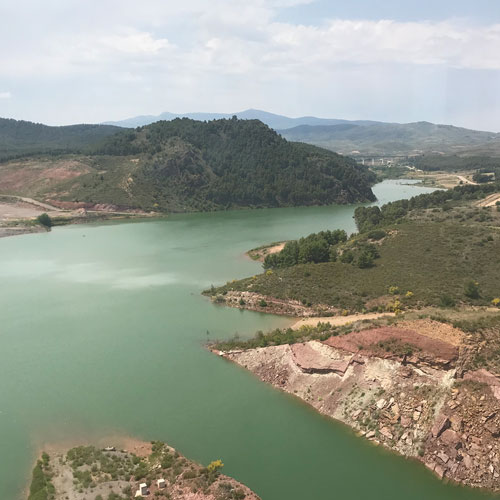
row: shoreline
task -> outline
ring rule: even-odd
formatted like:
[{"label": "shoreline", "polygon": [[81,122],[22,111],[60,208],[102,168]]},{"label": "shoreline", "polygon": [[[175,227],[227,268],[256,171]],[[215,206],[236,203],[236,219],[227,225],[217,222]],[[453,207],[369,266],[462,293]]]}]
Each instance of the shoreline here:
[{"label": "shoreline", "polygon": [[[449,358],[444,365],[439,356],[432,359],[420,354],[412,361],[406,364],[396,357],[370,353],[366,348],[357,352],[344,350],[324,342],[314,340],[299,343],[223,351],[211,347],[213,353],[246,369],[262,381],[297,398],[320,414],[347,425],[355,434],[402,456],[413,459],[425,466],[441,479],[451,480],[459,485],[500,492],[500,476],[496,461],[492,463],[489,454],[500,452],[496,437],[500,407],[495,391],[498,379],[489,373],[490,380],[480,384],[482,371],[467,372],[463,379],[459,377],[460,358]],[[454,353],[463,349],[462,344],[455,346],[425,335],[429,352],[434,352],[433,344]],[[456,328],[446,325],[448,341],[456,344]],[[436,325],[430,319],[427,326],[428,335]],[[346,336],[332,337],[336,342],[344,340]],[[417,331],[418,321],[410,325]]]}]

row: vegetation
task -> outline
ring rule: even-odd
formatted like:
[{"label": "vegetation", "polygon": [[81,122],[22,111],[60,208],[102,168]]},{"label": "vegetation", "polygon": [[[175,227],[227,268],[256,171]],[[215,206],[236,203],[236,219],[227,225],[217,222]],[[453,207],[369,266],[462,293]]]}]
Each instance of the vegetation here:
[{"label": "vegetation", "polygon": [[414,157],[409,159],[409,163],[420,170],[429,171],[449,171],[478,170],[485,170],[489,172],[494,172],[500,168],[500,158],[493,156],[475,156],[441,155],[425,154],[425,155]]},{"label": "vegetation", "polygon": [[379,208],[378,206],[366,207],[358,207],[355,211],[354,217],[358,228],[361,232],[369,231],[375,228],[401,222],[412,210],[439,207],[445,210],[453,205],[468,201],[481,199],[492,193],[500,191],[500,182],[477,186],[475,185],[461,185],[449,190],[441,190],[413,197],[407,200],[400,200],[386,204]]},{"label": "vegetation", "polygon": [[[86,155],[62,154],[60,149],[50,149],[52,142],[47,142],[46,156],[7,162],[0,165],[0,181],[4,193],[79,203],[105,203],[124,208],[131,207],[147,210],[176,212],[215,210],[240,207],[268,207],[333,204],[375,200],[370,186],[376,181],[375,174],[357,164],[354,160],[314,146],[289,142],[257,120],[218,120],[203,122],[186,119],[177,119],[172,121],[163,121],[133,130],[121,129],[116,133],[85,149]],[[14,182],[22,175],[23,183]],[[84,151],[75,147],[72,151]]]},{"label": "vegetation", "polygon": [[40,215],[36,219],[38,223],[48,228],[52,227],[53,223],[53,222],[51,218],[47,213],[44,213]]},{"label": "vegetation", "polygon": [[409,154],[413,154],[415,150],[445,152],[451,154],[457,152],[463,153],[464,146],[472,150],[477,149],[476,155],[482,156],[482,150],[488,151],[492,149],[498,152],[498,134],[487,132],[469,130],[448,125],[438,125],[427,122],[417,122],[405,124],[383,123],[372,123],[366,124],[346,123],[334,125],[323,125],[315,126],[303,125],[281,131],[284,137],[290,140],[307,142],[336,151],[343,152],[359,151],[361,155],[394,155],[403,156]]},{"label": "vegetation", "polygon": [[28,155],[44,153],[58,154],[62,153],[87,151],[105,137],[116,133],[123,129],[108,125],[77,125],[57,127],[53,127],[26,121],[21,121],[0,118],[0,161]]},{"label": "vegetation", "polygon": [[[493,208],[482,208],[471,205],[470,201],[487,196],[500,186],[489,184],[478,186],[461,186],[449,191],[439,191],[379,207],[361,207],[356,210],[355,217],[361,232],[333,247],[337,257],[326,262],[312,263],[315,261],[273,267],[273,272],[229,283],[208,293],[222,295],[231,290],[252,292],[265,296],[311,304],[320,313],[323,305],[343,311],[400,311],[426,306],[451,307],[462,304],[491,306],[500,293],[500,213]],[[368,266],[363,260],[365,253],[374,252]],[[289,249],[297,248],[298,242],[289,242]],[[277,254],[276,263],[285,262],[284,258]],[[312,235],[311,240],[316,242],[318,235]]]},{"label": "vegetation", "polygon": [[317,262],[328,262],[333,255],[334,248],[338,243],[347,241],[347,235],[345,231],[340,230],[334,231],[323,231],[319,233],[310,235],[297,241],[293,241],[287,242],[282,250],[276,253],[267,255],[264,261],[264,269],[288,267],[301,263]]},{"label": "vegetation", "polygon": [[51,470],[49,461],[49,457],[46,453],[42,453],[42,460],[38,460],[33,470],[31,483],[29,493],[28,500],[48,500],[52,499],[55,491],[51,481]]},{"label": "vegetation", "polygon": [[[55,460],[53,469],[50,468],[48,455],[44,454],[34,470],[29,500],[53,500],[55,491],[50,481],[51,477],[66,478],[69,472],[73,477],[72,483],[67,485],[66,494],[78,494],[78,498],[90,498],[98,500],[126,500],[134,498],[136,484],[144,482],[151,489],[151,496],[165,498],[179,497],[179,492],[203,493],[203,498],[216,498],[220,500],[243,500],[247,496],[239,484],[230,478],[222,476],[220,472],[224,465],[221,460],[214,460],[206,467],[190,461],[161,441],[151,441],[152,450],[149,456],[143,457],[121,450],[105,451],[92,446],[77,446]],[[165,488],[156,489],[156,479],[165,479]]]},{"label": "vegetation", "polygon": [[276,329],[265,333],[259,330],[252,339],[240,339],[237,335],[228,340],[215,342],[212,347],[219,350],[226,351],[233,349],[246,349],[298,343],[310,340],[325,340],[332,336],[348,331],[348,327],[341,327],[333,328],[327,323],[320,323],[316,326],[303,326],[299,329]]},{"label": "vegetation", "polygon": [[131,131],[125,131],[107,139],[97,151],[106,155],[137,155],[144,159],[144,165],[131,175],[131,190],[147,190],[151,196],[151,202],[161,209],[169,210],[190,209],[218,209],[242,206],[267,207],[340,203],[375,199],[369,185],[375,181],[374,174],[357,165],[355,161],[316,147],[303,144],[289,143],[259,121],[253,120],[215,120],[207,123],[186,119],[159,122]]}]

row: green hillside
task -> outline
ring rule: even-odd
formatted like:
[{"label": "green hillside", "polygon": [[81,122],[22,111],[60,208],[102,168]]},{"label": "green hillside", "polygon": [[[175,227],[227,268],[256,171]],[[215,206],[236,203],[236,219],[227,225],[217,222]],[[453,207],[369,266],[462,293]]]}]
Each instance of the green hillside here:
[{"label": "green hillside", "polygon": [[203,122],[186,119],[178,119],[171,121],[163,121],[131,131],[125,131],[108,138],[97,153],[113,158],[136,156],[139,160],[138,168],[131,175],[129,190],[132,196],[139,201],[143,208],[155,207],[167,211],[220,209],[236,207],[270,207],[304,205],[317,205],[374,200],[370,186],[374,181],[374,175],[366,169],[359,167],[353,160],[313,146],[288,142],[260,121],[252,120],[225,119]]},{"label": "green hillside", "polygon": [[86,149],[90,146],[94,145],[105,137],[113,134],[123,129],[108,125],[76,125],[55,127],[31,122],[0,118],[0,160],[35,153],[58,152],[78,152]]},{"label": "green hillside", "polygon": [[375,175],[364,167],[358,166],[354,160],[314,146],[288,142],[260,121],[252,120],[224,119],[204,122],[187,119],[178,119],[171,121],[162,121],[133,130],[123,130],[99,141],[97,146],[88,147],[86,155],[47,155],[43,157],[0,163],[0,182],[3,194],[14,194],[75,203],[100,204],[112,204],[117,206],[169,212],[214,210],[243,207],[270,207],[348,203],[375,200],[370,186],[375,182]]},{"label": "green hillside", "polygon": [[380,311],[429,306],[449,307],[456,304],[487,305],[500,296],[500,212],[498,206],[476,207],[474,201],[500,191],[500,183],[478,186],[460,186],[450,191],[441,191],[377,207],[359,207],[354,214],[360,233],[346,240],[346,233],[325,231],[294,242],[289,242],[279,254],[269,255],[263,264],[268,271],[258,276],[234,282],[207,292],[223,302],[225,293],[232,291],[249,291],[271,298],[299,301],[321,310],[324,305],[347,311]]}]

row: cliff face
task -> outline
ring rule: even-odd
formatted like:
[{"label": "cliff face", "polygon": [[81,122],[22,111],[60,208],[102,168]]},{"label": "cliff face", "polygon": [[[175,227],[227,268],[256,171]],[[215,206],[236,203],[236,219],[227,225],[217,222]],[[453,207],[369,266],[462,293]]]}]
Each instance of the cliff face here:
[{"label": "cliff face", "polygon": [[431,324],[415,323],[400,328],[388,327],[371,329],[331,338],[323,342],[311,341],[299,344],[273,346],[242,351],[228,351],[220,354],[255,373],[260,379],[300,398],[324,414],[350,425],[366,438],[380,443],[403,455],[420,460],[440,477],[444,477],[473,486],[500,490],[500,445],[497,438],[500,434],[499,379],[484,370],[467,372],[462,379],[462,358],[467,353],[457,329],[442,324],[438,329]]}]

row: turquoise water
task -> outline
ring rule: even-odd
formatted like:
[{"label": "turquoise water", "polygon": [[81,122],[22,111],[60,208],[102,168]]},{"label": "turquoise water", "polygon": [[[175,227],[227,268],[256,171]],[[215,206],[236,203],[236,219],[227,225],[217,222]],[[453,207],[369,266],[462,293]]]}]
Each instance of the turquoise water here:
[{"label": "turquoise water", "polygon": [[[90,439],[119,434],[166,441],[191,458],[205,463],[220,457],[226,465],[223,471],[246,483],[266,500],[297,499],[463,500],[489,498],[475,491],[443,485],[422,467],[356,438],[347,427],[322,417],[296,399],[261,383],[251,374],[203,349],[206,338],[230,338],[236,331],[242,336],[288,323],[289,319],[216,306],[199,294],[209,286],[260,272],[260,265],[242,256],[246,250],[264,243],[299,237],[321,229],[340,227],[354,232],[353,206],[333,206],[178,215],[156,221],[57,228],[50,233],[0,239],[0,304],[2,316],[0,327],[0,499],[18,499],[28,479],[36,451],[46,443],[74,438]],[[381,203],[424,192],[425,188],[386,181],[375,188]]]}]

